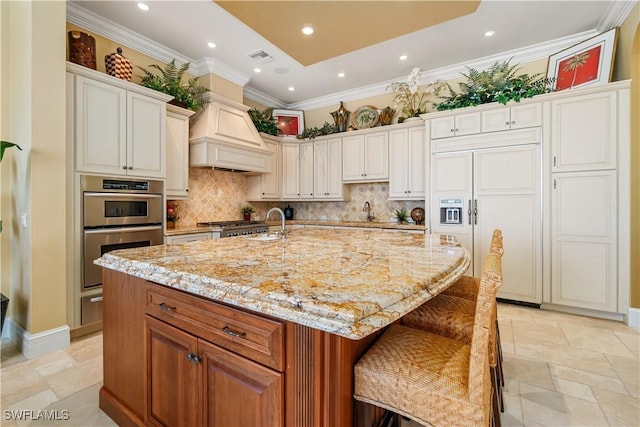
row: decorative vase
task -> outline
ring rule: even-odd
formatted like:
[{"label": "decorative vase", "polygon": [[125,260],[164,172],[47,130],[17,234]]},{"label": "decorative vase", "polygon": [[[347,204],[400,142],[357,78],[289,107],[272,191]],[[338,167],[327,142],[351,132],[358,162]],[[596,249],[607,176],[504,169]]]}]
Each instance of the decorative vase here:
[{"label": "decorative vase", "polygon": [[122,55],[122,49],[118,46],[116,53],[112,53],[105,56],[105,67],[106,73],[112,76],[128,81],[130,81],[132,77],[132,63],[126,58]]},{"label": "decorative vase", "polygon": [[344,132],[347,130],[347,126],[349,119],[350,111],[346,110],[343,105],[343,103],[341,100],[339,109],[335,111],[330,113],[334,119],[336,130],[339,132]]},{"label": "decorative vase", "polygon": [[395,113],[395,110],[389,106],[387,106],[387,107],[379,111],[380,120],[381,126],[390,125],[392,121],[393,117]]},{"label": "decorative vase", "polygon": [[243,217],[245,221],[249,221],[251,218],[251,213],[243,213]]},{"label": "decorative vase", "polygon": [[75,31],[68,31],[69,51],[69,61],[86,67],[91,69],[96,70],[96,43],[94,38],[90,35],[83,32]]},{"label": "decorative vase", "polygon": [[167,220],[166,224],[166,228],[169,229],[174,229],[175,227],[175,221]]}]

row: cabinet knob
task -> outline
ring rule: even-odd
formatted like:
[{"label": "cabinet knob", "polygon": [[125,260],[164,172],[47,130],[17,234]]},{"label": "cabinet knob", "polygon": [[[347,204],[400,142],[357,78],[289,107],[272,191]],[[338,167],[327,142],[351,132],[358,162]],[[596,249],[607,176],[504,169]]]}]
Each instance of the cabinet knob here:
[{"label": "cabinet knob", "polygon": [[186,360],[191,362],[197,365],[202,359],[201,356],[200,356],[195,353],[188,353],[186,356]]},{"label": "cabinet knob", "polygon": [[309,193],[310,196],[313,196],[313,193]]},{"label": "cabinet knob", "polygon": [[512,126],[514,123],[515,125],[515,121],[511,121]]},{"label": "cabinet knob", "polygon": [[122,167],[123,170],[126,170],[127,168],[126,164],[125,166],[124,164]]},{"label": "cabinet knob", "polygon": [[455,129],[452,128],[452,129],[449,130],[453,133],[454,131],[455,133]]},{"label": "cabinet knob", "polygon": [[406,192],[411,193],[411,191],[409,190]]},{"label": "cabinet knob", "polygon": [[504,124],[506,125],[510,125],[510,122],[508,121]]},{"label": "cabinet knob", "polygon": [[185,192],[188,192],[189,191],[188,187],[186,190],[185,188]]},{"label": "cabinet knob", "polygon": [[133,167],[131,166],[128,167],[129,170],[133,170]]},{"label": "cabinet knob", "polygon": [[262,195],[265,195],[265,192],[262,192]]}]

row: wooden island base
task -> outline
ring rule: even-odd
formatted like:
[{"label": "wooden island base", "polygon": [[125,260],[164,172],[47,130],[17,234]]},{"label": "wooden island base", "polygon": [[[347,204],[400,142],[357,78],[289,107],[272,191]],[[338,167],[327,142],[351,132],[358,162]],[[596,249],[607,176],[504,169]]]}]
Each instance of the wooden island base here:
[{"label": "wooden island base", "polygon": [[104,325],[104,384],[100,392],[100,408],[121,426],[165,425],[174,426],[184,425],[228,427],[232,425],[247,427],[284,426],[291,427],[372,425],[379,413],[358,410],[355,417],[353,394],[353,365],[374,340],[376,333],[357,342],[326,332],[216,302],[108,269],[103,269]]}]

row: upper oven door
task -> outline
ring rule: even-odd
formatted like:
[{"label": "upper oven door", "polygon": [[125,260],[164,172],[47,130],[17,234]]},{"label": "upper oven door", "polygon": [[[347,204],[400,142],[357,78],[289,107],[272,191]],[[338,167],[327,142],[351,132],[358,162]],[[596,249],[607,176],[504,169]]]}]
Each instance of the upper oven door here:
[{"label": "upper oven door", "polygon": [[160,194],[104,193],[106,192],[85,192],[83,198],[83,207],[84,211],[83,220],[83,224],[84,228],[88,228],[123,225],[138,225],[161,224],[163,216],[162,202],[162,198]]}]

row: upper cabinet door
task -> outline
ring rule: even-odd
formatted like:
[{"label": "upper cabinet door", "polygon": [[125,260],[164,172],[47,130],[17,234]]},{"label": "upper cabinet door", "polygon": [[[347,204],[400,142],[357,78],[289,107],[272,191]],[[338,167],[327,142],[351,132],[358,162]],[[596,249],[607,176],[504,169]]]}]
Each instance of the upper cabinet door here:
[{"label": "upper cabinet door", "polygon": [[489,132],[523,128],[541,126],[542,122],[542,103],[526,103],[528,104],[516,105],[509,107],[502,107],[481,112],[482,122],[482,132]]},{"label": "upper cabinet door", "polygon": [[481,117],[479,112],[460,114],[432,119],[430,124],[431,130],[430,135],[432,139],[442,138],[480,133],[481,129]]},{"label": "upper cabinet door", "polygon": [[342,158],[343,172],[343,181],[362,181],[364,172],[364,135],[358,135],[360,136],[347,137],[343,138],[343,154]]},{"label": "upper cabinet door", "polygon": [[300,169],[300,161],[299,157],[300,149],[300,144],[296,143],[282,143],[282,169],[283,173],[282,178],[282,198],[287,200],[300,198],[299,175]]},{"label": "upper cabinet door", "polygon": [[314,198],[314,148],[312,142],[300,143],[300,149],[299,154],[300,158],[300,162],[299,166],[300,170],[300,199],[309,199]]},{"label": "upper cabinet door", "polygon": [[364,178],[367,180],[388,180],[389,176],[388,167],[388,132],[383,132],[379,133],[365,135],[365,157]]},{"label": "upper cabinet door", "polygon": [[128,170],[129,174],[151,177],[164,178],[166,174],[165,163],[166,146],[165,141],[166,117],[166,103],[136,93],[128,92],[127,97],[127,110],[128,114],[127,131],[128,138],[127,149],[127,158]]},{"label": "upper cabinet door", "polygon": [[75,118],[76,170],[82,172],[88,172],[112,174],[126,174],[127,168],[126,148],[127,94],[125,90],[80,76],[75,76],[75,97],[73,110]]},{"label": "upper cabinet door", "polygon": [[327,167],[326,171],[327,187],[327,198],[343,198],[342,171],[342,140],[338,138],[327,140]]},{"label": "upper cabinet door", "polygon": [[189,136],[189,117],[195,113],[193,111],[167,104],[166,131],[166,179],[165,186],[167,199],[184,199],[188,197],[189,174],[189,164],[188,160],[189,144],[188,140]]},{"label": "upper cabinet door", "polygon": [[551,166],[553,172],[597,170],[616,169],[617,146],[616,92],[605,92],[556,100],[551,102],[552,114],[551,139],[552,162]]}]

